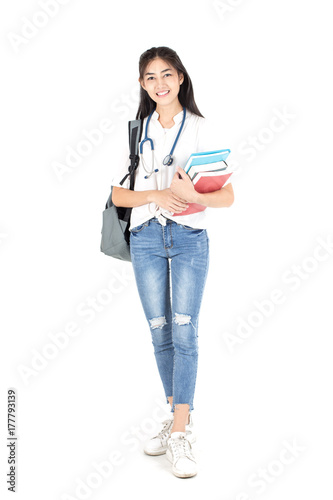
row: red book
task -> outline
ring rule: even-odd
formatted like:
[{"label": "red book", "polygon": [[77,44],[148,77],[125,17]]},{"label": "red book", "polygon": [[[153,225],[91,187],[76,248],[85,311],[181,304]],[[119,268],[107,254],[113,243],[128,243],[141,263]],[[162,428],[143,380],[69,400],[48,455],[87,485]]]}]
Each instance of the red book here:
[{"label": "red book", "polygon": [[[202,193],[206,193],[215,191],[221,189],[226,183],[229,178],[232,174],[232,172],[226,172],[225,170],[217,171],[198,172],[195,176],[193,180],[194,187],[197,192]],[[185,210],[180,213],[174,213],[173,216],[181,216],[199,212],[204,211],[207,207],[203,205],[196,203],[189,203],[189,207]]]}]

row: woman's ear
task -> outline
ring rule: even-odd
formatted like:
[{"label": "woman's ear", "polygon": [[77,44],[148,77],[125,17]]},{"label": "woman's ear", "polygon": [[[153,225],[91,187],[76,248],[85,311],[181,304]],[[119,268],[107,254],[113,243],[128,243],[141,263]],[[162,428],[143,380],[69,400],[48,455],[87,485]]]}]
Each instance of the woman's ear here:
[{"label": "woman's ear", "polygon": [[138,80],[143,89],[146,90],[143,83],[141,81],[139,76]]},{"label": "woman's ear", "polygon": [[179,77],[179,84],[181,85],[182,84],[184,80],[184,76],[182,72]]}]

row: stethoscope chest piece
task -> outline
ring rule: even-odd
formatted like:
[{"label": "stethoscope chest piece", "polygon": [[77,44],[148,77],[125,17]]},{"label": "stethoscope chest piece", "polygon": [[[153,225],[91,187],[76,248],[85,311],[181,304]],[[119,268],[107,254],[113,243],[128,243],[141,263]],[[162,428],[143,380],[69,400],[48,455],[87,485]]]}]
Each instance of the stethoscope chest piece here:
[{"label": "stethoscope chest piece", "polygon": [[173,158],[170,154],[166,156],[163,161],[163,165],[165,165],[170,166],[173,162]]}]

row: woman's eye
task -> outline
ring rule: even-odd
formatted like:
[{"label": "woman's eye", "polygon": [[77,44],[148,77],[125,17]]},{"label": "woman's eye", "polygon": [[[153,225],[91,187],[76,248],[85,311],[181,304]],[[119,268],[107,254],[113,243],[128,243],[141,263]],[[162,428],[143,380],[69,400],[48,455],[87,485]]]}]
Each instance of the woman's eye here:
[{"label": "woman's eye", "polygon": [[[154,77],[151,76],[146,79],[150,80],[154,78]],[[173,76],[170,74],[166,74],[163,76]]]}]

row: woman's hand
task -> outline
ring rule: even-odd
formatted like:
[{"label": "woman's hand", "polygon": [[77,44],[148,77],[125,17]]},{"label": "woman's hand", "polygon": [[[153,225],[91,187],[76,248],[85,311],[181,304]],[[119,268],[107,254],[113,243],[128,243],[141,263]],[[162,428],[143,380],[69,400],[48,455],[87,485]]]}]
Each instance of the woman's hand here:
[{"label": "woman's hand", "polygon": [[195,189],[193,183],[188,175],[181,167],[177,166],[173,179],[170,186],[171,191],[178,196],[190,202],[195,202],[198,193]]},{"label": "woman's hand", "polygon": [[180,213],[188,208],[188,204],[185,199],[182,198],[173,193],[170,188],[166,188],[166,189],[154,191],[153,197],[152,201],[156,203],[160,207],[164,208],[172,213]]}]

